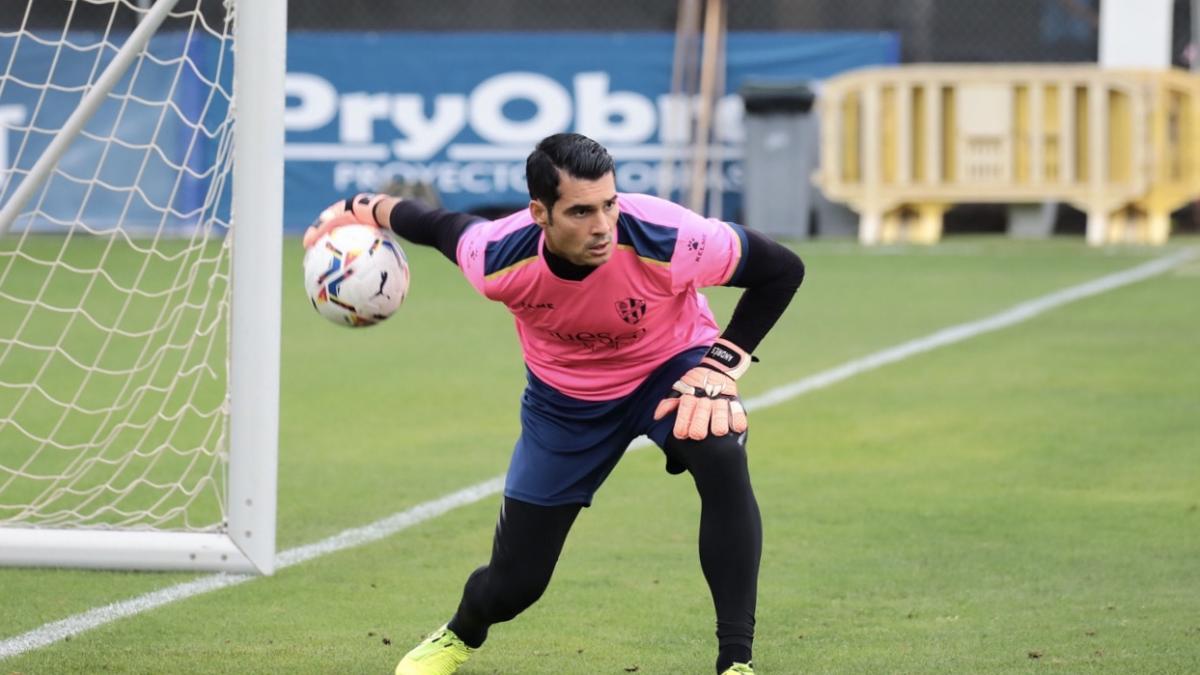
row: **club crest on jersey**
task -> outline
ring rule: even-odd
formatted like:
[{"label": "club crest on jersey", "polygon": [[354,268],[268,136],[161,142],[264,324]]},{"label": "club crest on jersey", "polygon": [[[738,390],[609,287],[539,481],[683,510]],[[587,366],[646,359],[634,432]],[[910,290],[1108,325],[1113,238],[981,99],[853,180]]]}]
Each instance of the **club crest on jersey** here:
[{"label": "club crest on jersey", "polygon": [[645,315],[646,311],[646,304],[644,299],[631,297],[620,300],[615,303],[616,308],[619,315],[622,320],[631,325],[635,325],[639,323]]}]

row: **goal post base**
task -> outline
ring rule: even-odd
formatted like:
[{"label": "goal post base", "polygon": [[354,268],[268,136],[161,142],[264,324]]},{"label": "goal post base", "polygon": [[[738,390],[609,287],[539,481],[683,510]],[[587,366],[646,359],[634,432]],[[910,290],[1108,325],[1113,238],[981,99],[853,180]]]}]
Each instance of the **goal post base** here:
[{"label": "goal post base", "polygon": [[21,567],[49,567],[157,571],[203,571],[260,574],[270,574],[274,569],[260,569],[239,549],[228,535],[221,533],[151,532],[80,529],[0,528],[0,566]]}]

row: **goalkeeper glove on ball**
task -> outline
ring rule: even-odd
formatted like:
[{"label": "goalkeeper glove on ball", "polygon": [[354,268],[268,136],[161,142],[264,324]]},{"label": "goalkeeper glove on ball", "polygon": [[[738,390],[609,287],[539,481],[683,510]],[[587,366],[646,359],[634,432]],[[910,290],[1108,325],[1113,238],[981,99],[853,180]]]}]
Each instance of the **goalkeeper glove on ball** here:
[{"label": "goalkeeper glove on ball", "polygon": [[389,196],[384,194],[361,193],[352,197],[336,202],[321,212],[317,219],[306,231],[303,238],[303,245],[306,250],[323,236],[337,227],[349,224],[362,224],[377,227],[386,227],[379,223],[374,214],[376,206]]}]

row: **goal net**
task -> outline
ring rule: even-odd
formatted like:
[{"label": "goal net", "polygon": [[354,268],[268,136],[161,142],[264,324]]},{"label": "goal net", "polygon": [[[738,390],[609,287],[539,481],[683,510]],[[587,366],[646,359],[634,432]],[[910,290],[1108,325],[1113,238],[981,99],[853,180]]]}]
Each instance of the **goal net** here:
[{"label": "goal net", "polygon": [[[272,572],[273,568],[281,226],[284,3],[253,0],[25,0],[0,7],[0,564]],[[238,31],[255,37],[238,43]]]}]

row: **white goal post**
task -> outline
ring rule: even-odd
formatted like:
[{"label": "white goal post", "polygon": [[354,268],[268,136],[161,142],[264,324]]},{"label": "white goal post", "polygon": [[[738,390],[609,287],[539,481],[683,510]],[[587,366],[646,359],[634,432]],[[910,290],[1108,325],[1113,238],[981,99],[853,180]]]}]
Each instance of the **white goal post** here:
[{"label": "white goal post", "polygon": [[0,223],[0,565],[270,573],[274,572],[279,388],[286,0],[27,0],[0,10]]}]

